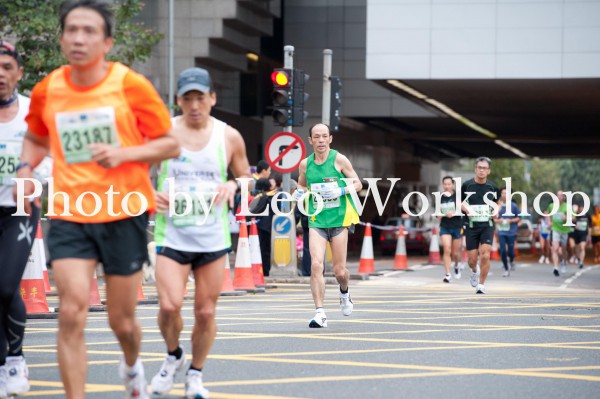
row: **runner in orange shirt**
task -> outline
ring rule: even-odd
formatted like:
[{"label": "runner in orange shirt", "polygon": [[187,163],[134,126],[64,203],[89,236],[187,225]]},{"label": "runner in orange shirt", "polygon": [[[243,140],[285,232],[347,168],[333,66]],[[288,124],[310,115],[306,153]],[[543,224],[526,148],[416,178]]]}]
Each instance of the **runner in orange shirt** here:
[{"label": "runner in orange shirt", "polygon": [[[31,178],[31,171],[49,151],[54,159],[53,181],[49,181],[49,200],[48,215],[52,221],[47,240],[60,302],[58,342],[58,361],[67,399],[85,398],[86,364],[86,351],[83,333],[87,315],[90,286],[97,263],[102,262],[106,278],[107,306],[110,325],[120,343],[123,353],[119,370],[125,385],[127,398],[149,398],[142,364],[139,358],[141,330],[135,316],[138,287],[141,281],[143,264],[148,259],[146,232],[148,213],[154,211],[155,203],[147,164],[178,156],[180,149],[177,140],[170,134],[171,124],[168,112],[152,85],[142,76],[121,64],[108,62],[104,59],[113,45],[113,16],[107,3],[94,0],[78,0],[64,3],[60,10],[61,48],[69,64],[54,71],[32,90],[30,114],[26,118],[29,128],[25,138],[16,178]],[[32,195],[36,186],[28,180],[21,188],[21,194]],[[23,203],[17,183],[14,197]]]}]

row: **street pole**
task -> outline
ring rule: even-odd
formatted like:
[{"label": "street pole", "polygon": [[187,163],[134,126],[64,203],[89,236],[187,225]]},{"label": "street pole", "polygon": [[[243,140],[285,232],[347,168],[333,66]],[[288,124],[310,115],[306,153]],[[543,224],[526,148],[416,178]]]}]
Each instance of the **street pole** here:
[{"label": "street pole", "polygon": [[332,49],[323,49],[323,58],[324,62],[323,67],[323,88],[322,111],[322,123],[323,123],[329,126],[330,121],[331,101],[331,80],[330,80],[332,69]]},{"label": "street pole", "polygon": [[[286,45],[284,48],[284,68],[293,70],[294,66],[293,62],[294,52],[294,46]],[[290,185],[291,173],[283,173],[282,178],[282,188],[284,192],[290,192]],[[282,212],[288,212],[290,209],[289,203],[285,202],[282,207]],[[288,132],[292,132],[292,126],[285,126],[282,131]]]},{"label": "street pole", "polygon": [[[281,210],[284,214],[290,212],[289,216],[274,216],[272,221],[271,236],[271,268],[270,275],[278,277],[293,277],[297,276],[296,229],[296,224],[293,212],[291,212],[291,204],[284,200],[281,204]],[[293,70],[293,65],[294,47],[287,44],[284,48],[284,68]],[[290,189],[291,172],[282,173],[282,191],[289,193]],[[286,233],[278,231],[277,223],[290,223],[289,229]],[[283,132],[293,132],[292,126],[287,126],[283,127]]]},{"label": "street pole", "polygon": [[168,105],[169,111],[171,116],[173,116],[174,94],[174,27],[173,29],[174,21],[174,0],[169,0],[168,7],[169,7],[168,16],[169,14],[168,29],[168,60],[167,64],[168,94]]}]

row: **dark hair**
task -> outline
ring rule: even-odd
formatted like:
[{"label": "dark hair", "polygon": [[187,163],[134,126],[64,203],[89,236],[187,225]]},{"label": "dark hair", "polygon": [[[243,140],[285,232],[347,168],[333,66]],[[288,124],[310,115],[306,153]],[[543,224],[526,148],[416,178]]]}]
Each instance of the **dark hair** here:
[{"label": "dark hair", "polygon": [[327,127],[329,134],[332,135],[331,129],[330,129],[329,125],[320,122],[313,125],[309,128],[309,137],[312,137],[312,132],[315,126],[316,127],[318,125],[322,125],[326,127]]},{"label": "dark hair", "polygon": [[65,21],[70,12],[78,8],[87,8],[97,12],[103,18],[105,27],[104,28],[106,37],[113,37],[113,31],[115,23],[114,13],[112,11],[109,3],[104,0],[66,0],[61,5],[59,13],[59,17],[61,32],[64,32]]},{"label": "dark hair", "polygon": [[480,162],[487,162],[489,167],[491,167],[491,159],[487,157],[483,156],[479,156],[475,161],[475,165]]},{"label": "dark hair", "polygon": [[3,54],[8,55],[14,58],[16,62],[18,67],[22,67],[22,59],[17,49],[13,44],[2,39],[0,39],[0,54]]},{"label": "dark hair", "polygon": [[499,192],[506,191],[506,186],[502,186],[499,190]]},{"label": "dark hair", "polygon": [[448,179],[450,179],[454,185],[454,181],[452,176],[446,175],[448,176],[444,176],[442,179],[442,183],[443,182]]},{"label": "dark hair", "polygon": [[261,173],[264,170],[268,170],[270,166],[266,160],[260,160],[257,165],[257,173]]},{"label": "dark hair", "polygon": [[255,184],[254,189],[259,192],[264,191],[269,191],[271,186],[269,179],[263,178],[259,179],[258,179]]}]

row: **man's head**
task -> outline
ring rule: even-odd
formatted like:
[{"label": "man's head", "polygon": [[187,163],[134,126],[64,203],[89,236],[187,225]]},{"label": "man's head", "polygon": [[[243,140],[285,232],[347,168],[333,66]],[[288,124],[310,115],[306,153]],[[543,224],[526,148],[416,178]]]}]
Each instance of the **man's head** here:
[{"label": "man's head", "polygon": [[23,69],[20,56],[15,46],[8,42],[0,39],[0,101],[6,101],[11,97],[23,75]]},{"label": "man's head", "polygon": [[192,124],[197,124],[204,123],[210,116],[211,109],[216,103],[216,95],[213,88],[212,80],[208,71],[204,69],[194,67],[182,71],[177,82],[177,103],[182,110],[185,119]]},{"label": "man's head", "polygon": [[271,168],[267,161],[265,160],[260,160],[257,165],[257,174],[262,178],[266,178],[268,179],[271,173]]},{"label": "man's head", "polygon": [[444,176],[442,180],[443,188],[444,192],[453,192],[454,190],[454,182],[452,177],[450,176]]},{"label": "man's head", "polygon": [[560,203],[562,204],[566,200],[566,196],[562,190],[558,190],[556,194],[558,198]]},{"label": "man's head", "polygon": [[62,51],[69,62],[74,68],[85,70],[103,61],[113,45],[114,15],[110,8],[110,2],[98,0],[72,0],[63,2],[60,9],[59,18],[61,31],[60,42]]},{"label": "man's head", "polygon": [[481,157],[477,158],[475,162],[475,174],[478,180],[482,180],[485,181],[490,173],[491,166],[491,162],[490,158],[481,156],[483,157]]},{"label": "man's head", "polygon": [[321,123],[317,123],[309,129],[309,142],[313,147],[315,153],[320,153],[322,154],[329,150],[332,139],[332,135],[329,126],[325,124]]}]

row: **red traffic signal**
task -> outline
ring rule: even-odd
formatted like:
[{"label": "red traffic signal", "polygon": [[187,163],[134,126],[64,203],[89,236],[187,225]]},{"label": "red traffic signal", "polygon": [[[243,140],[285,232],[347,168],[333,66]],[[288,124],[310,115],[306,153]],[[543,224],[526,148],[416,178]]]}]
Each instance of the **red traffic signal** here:
[{"label": "red traffic signal", "polygon": [[288,86],[290,83],[290,78],[288,74],[284,71],[280,70],[275,70],[271,75],[271,79],[274,85],[277,86]]}]

